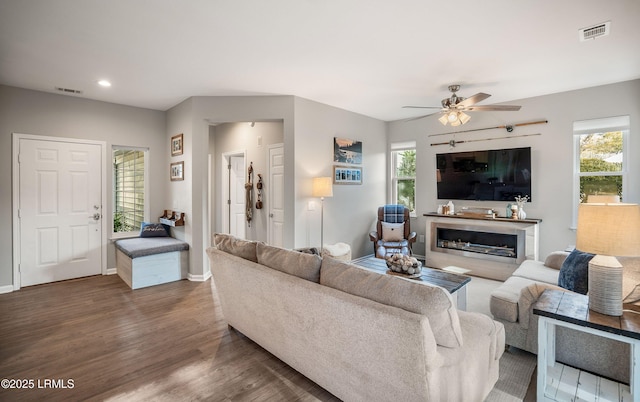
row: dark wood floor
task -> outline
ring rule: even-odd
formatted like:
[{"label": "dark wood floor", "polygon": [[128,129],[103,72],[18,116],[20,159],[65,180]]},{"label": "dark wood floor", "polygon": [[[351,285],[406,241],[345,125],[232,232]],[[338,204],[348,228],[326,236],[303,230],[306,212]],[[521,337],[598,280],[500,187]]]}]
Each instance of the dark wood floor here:
[{"label": "dark wood floor", "polygon": [[[223,319],[211,280],[203,283],[182,281],[131,291],[117,275],[93,277],[25,288],[13,293],[0,295],[0,379],[33,380],[33,389],[0,389],[0,401],[57,400],[136,400],[281,401],[332,401],[336,398],[237,332],[229,329]],[[73,380],[73,388],[51,389],[45,380],[56,380],[55,385],[69,385],[68,380]]]}]

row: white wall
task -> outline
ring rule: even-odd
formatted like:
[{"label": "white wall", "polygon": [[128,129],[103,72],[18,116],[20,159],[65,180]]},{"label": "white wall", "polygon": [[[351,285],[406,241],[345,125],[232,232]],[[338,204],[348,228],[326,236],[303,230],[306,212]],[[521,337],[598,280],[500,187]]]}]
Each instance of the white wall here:
[{"label": "white wall", "polygon": [[[212,184],[215,190],[212,196],[212,200],[218,207],[214,209],[211,226],[214,232],[221,232],[224,225],[224,204],[222,200],[222,185],[224,181],[223,176],[227,174],[227,170],[221,171],[223,160],[222,154],[231,152],[242,151],[246,153],[246,166],[253,162],[254,203],[253,218],[250,227],[246,227],[246,238],[254,240],[267,241],[267,232],[269,201],[266,195],[271,189],[269,182],[268,173],[269,162],[268,157],[269,145],[284,143],[283,122],[255,122],[252,127],[248,121],[240,123],[227,123],[210,127],[210,154],[214,156],[213,161],[213,166]],[[258,174],[261,174],[264,182],[263,209],[256,210]]]},{"label": "white wall", "polygon": [[[435,211],[438,203],[445,203],[436,199],[435,166],[435,154],[449,152],[449,146],[431,146],[431,143],[445,142],[454,139],[459,141],[492,138],[499,140],[472,142],[456,145],[456,151],[523,147],[530,146],[532,150],[532,190],[533,202],[527,203],[525,207],[528,217],[542,219],[540,230],[540,254],[542,258],[551,252],[575,244],[575,231],[571,229],[572,218],[573,142],[572,126],[574,121],[630,114],[631,124],[629,146],[629,184],[624,190],[625,202],[640,202],[640,97],[640,79],[627,82],[514,101],[507,103],[522,105],[520,112],[482,112],[470,113],[472,120],[458,130],[465,130],[548,119],[548,124],[519,127],[509,134],[503,129],[499,129],[432,137],[428,135],[456,131],[455,128],[441,126],[436,116],[409,122],[398,121],[389,123],[389,142],[417,140],[417,170],[416,191],[419,234],[424,234],[425,219],[422,214]],[[457,207],[466,206],[487,206],[501,212],[505,210],[507,202],[490,202],[454,201]],[[538,133],[542,135],[509,139],[503,137]],[[416,246],[415,253],[424,254],[424,242]]]},{"label": "white wall", "polygon": [[[0,228],[0,287],[12,284],[12,235],[10,222],[12,197],[11,191],[12,169],[12,133],[30,134],[46,136],[87,139],[106,142],[109,155],[112,145],[123,145],[149,148],[150,168],[152,172],[166,171],[168,181],[168,157],[169,145],[164,136],[165,128],[165,116],[164,112],[84,99],[80,97],[54,94],[0,85],[0,172],[0,186],[3,190],[0,195],[0,210],[7,223]],[[157,219],[165,207],[163,202],[166,184],[165,177],[151,173],[149,195],[151,219]],[[103,215],[107,220],[112,214],[111,174],[109,170],[107,176],[107,205],[103,207]],[[115,268],[115,248],[109,243],[107,259],[107,268]],[[106,169],[110,169],[111,164],[107,163]]]},{"label": "white wall", "polygon": [[[324,199],[324,244],[332,244],[342,242],[350,244],[353,258],[373,253],[373,246],[367,235],[375,225],[378,206],[386,204],[386,177],[387,143],[386,124],[378,120],[301,98],[295,98],[295,173],[296,189],[295,198],[296,208],[295,223],[296,247],[320,246],[320,200],[311,197],[312,178],[319,176],[333,176],[333,137],[339,137],[357,140],[363,143],[363,185],[333,185],[333,197]],[[309,201],[316,203],[316,211],[308,211]]]}]

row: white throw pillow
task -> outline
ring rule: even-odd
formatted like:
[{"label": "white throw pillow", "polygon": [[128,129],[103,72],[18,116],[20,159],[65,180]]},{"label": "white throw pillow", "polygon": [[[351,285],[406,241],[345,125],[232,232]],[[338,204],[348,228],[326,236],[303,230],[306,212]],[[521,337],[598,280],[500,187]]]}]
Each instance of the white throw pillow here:
[{"label": "white throw pillow", "polygon": [[382,237],[385,242],[398,242],[404,240],[404,223],[395,223],[381,222],[382,226]]}]

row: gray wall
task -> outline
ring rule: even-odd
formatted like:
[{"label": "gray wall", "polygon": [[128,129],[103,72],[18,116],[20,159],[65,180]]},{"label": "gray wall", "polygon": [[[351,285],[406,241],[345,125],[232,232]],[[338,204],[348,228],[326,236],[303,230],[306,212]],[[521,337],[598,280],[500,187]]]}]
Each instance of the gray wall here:
[{"label": "gray wall", "polygon": [[[209,153],[212,157],[212,165],[211,184],[214,189],[211,200],[214,205],[211,226],[214,232],[221,232],[224,225],[223,217],[224,207],[222,200],[222,190],[223,176],[227,174],[227,170],[221,170],[223,159],[222,154],[231,152],[242,151],[246,152],[246,166],[253,162],[254,174],[253,178],[254,188],[254,207],[252,223],[250,227],[246,227],[246,238],[252,240],[267,241],[267,231],[269,204],[267,194],[271,187],[268,182],[268,169],[269,165],[268,154],[270,145],[284,143],[283,122],[255,122],[253,128],[249,122],[220,124],[210,127]],[[263,201],[263,209],[255,209],[255,201],[257,201],[257,192],[258,174],[262,175],[264,184]],[[260,144],[257,143],[260,136]]]},{"label": "gray wall", "polygon": [[[498,140],[471,142],[456,145],[455,150],[460,151],[498,148],[532,147],[532,158],[533,202],[527,203],[525,209],[528,217],[542,219],[540,230],[540,255],[542,259],[551,252],[575,244],[575,231],[572,227],[573,208],[572,199],[573,167],[573,121],[624,115],[629,115],[631,120],[628,163],[629,181],[625,190],[625,202],[640,203],[640,80],[632,81],[513,101],[507,103],[522,105],[520,112],[482,112],[470,113],[472,120],[459,130],[465,130],[548,119],[548,124],[519,127],[509,134],[503,129],[481,131],[452,135],[429,137],[429,135],[454,131],[450,126],[444,127],[437,120],[437,116],[409,122],[398,121],[389,123],[389,142],[417,140],[417,165],[416,202],[419,223],[416,227],[420,235],[425,233],[425,220],[422,214],[436,210],[437,204],[447,202],[437,200],[435,176],[435,154],[449,152],[449,146],[431,146],[432,143],[444,142],[454,139],[459,141],[498,138]],[[455,207],[478,206],[493,208],[501,212],[505,210],[507,202],[494,202],[454,201]],[[509,139],[503,137],[538,133],[542,135]],[[416,245],[416,253],[424,254],[424,242]]]},{"label": "gray wall", "polygon": [[[0,210],[8,223],[12,214],[12,133],[16,133],[58,137],[86,139],[106,142],[108,155],[112,145],[148,147],[151,168],[149,194],[151,219],[156,219],[166,207],[163,202],[168,171],[167,156],[169,145],[164,136],[165,130],[165,116],[163,112],[83,99],[79,97],[54,94],[4,86],[0,86],[0,170],[5,173],[0,174],[0,187],[3,189],[0,196]],[[13,284],[12,257],[12,229],[10,223],[0,227],[0,287]],[[107,217],[112,215],[112,205],[111,176],[110,171],[107,175],[107,197],[108,205],[103,207],[103,214]],[[107,268],[115,268],[115,250],[109,241]],[[153,173],[167,171],[166,176]]]},{"label": "gray wall", "polygon": [[[361,141],[363,146],[362,185],[333,185],[333,197],[324,199],[324,244],[332,244],[342,242],[350,244],[353,258],[373,253],[373,248],[367,233],[375,226],[378,206],[385,204],[387,197],[386,185],[388,172],[387,167],[387,141],[386,124],[379,120],[300,98],[296,98],[295,107],[295,180],[296,186],[295,231],[297,247],[320,245],[320,200],[311,198],[312,178],[319,176],[333,176],[333,137],[339,137]],[[310,211],[308,207],[309,202],[316,202],[316,210]]]}]

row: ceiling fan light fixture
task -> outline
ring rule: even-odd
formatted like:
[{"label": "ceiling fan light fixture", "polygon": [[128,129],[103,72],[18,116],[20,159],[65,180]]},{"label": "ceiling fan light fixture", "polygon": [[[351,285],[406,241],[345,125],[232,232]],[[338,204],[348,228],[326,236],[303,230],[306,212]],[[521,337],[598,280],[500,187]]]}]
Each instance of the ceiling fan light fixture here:
[{"label": "ceiling fan light fixture", "polygon": [[456,120],[456,121],[450,123],[451,126],[454,127],[461,125],[461,124],[460,120]]},{"label": "ceiling fan light fixture", "polygon": [[447,117],[449,116],[445,115],[442,115],[442,116],[437,119],[442,123],[442,124],[446,126],[448,121]]},{"label": "ceiling fan light fixture", "polygon": [[461,124],[465,124],[470,120],[470,116],[462,112],[459,112],[459,116],[458,116],[461,123]]},{"label": "ceiling fan light fixture", "polygon": [[457,121],[458,121],[458,113],[454,111],[452,111],[447,114],[447,120],[452,124]]}]

